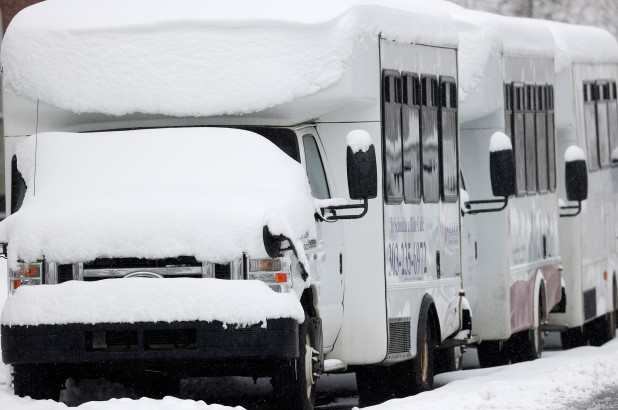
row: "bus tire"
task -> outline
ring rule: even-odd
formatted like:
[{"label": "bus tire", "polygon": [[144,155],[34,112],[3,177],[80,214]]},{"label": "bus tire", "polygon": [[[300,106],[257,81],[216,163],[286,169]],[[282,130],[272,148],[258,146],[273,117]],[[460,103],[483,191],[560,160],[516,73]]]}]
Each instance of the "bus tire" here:
[{"label": "bus tire", "polygon": [[299,357],[291,360],[285,361],[278,370],[271,380],[275,396],[278,403],[278,407],[282,409],[286,408],[304,410],[313,410],[315,402],[315,380],[313,374],[313,355],[314,347],[308,332],[309,316],[305,314],[305,320],[299,327]]},{"label": "bus tire", "polygon": [[565,350],[569,349],[583,346],[587,344],[586,336],[580,326],[575,328],[570,328],[560,333],[562,349]]},{"label": "bus tire", "polygon": [[492,367],[505,365],[509,363],[509,355],[506,346],[506,342],[500,341],[484,341],[477,346],[477,352],[479,364],[482,368]]}]

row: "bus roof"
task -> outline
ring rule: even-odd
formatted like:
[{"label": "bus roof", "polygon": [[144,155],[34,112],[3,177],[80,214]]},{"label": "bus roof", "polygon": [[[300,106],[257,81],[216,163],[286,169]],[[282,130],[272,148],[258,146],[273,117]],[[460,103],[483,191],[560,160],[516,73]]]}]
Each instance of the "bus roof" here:
[{"label": "bus roof", "polygon": [[456,48],[457,38],[452,20],[439,6],[419,0],[323,0],[301,1],[267,0],[257,2],[249,0],[229,0],[224,2],[145,0],[51,0],[26,8],[16,16],[7,30],[1,51],[5,88],[22,97],[78,113],[89,112],[116,115],[139,113],[179,116],[205,116],[253,113],[315,93],[338,83],[351,61],[353,46],[366,38],[381,36],[397,41]]}]

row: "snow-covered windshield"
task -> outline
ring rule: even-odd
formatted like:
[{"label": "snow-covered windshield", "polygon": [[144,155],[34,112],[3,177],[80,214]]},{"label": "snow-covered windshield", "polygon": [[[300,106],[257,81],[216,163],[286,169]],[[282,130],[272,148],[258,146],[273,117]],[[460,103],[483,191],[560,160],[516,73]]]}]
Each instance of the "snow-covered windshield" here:
[{"label": "snow-covered windshield", "polygon": [[14,265],[18,259],[29,261],[44,258],[61,263],[84,262],[100,257],[128,257],[157,258],[191,255],[201,261],[228,262],[245,253],[254,257],[265,257],[261,228],[267,224],[273,234],[283,234],[293,239],[316,236],[313,202],[305,170],[298,162],[298,146],[292,130],[261,132],[279,144],[279,148],[262,136],[247,130],[219,128],[173,128],[79,134],[71,133],[45,133],[29,137],[18,149],[18,167],[28,187],[22,208],[0,224],[0,241],[8,243],[9,262]]}]

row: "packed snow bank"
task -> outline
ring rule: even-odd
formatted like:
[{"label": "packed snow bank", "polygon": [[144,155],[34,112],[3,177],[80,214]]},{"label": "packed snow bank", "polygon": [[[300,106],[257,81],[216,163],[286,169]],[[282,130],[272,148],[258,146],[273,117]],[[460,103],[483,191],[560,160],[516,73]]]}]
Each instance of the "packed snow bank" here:
[{"label": "packed snow bank", "polygon": [[510,138],[502,132],[498,131],[491,135],[489,150],[491,152],[495,152],[508,150],[512,150],[512,146]]},{"label": "packed snow bank", "polygon": [[257,2],[250,0],[232,0],[224,2],[145,0],[54,0],[36,4],[21,11],[8,27],[1,49],[4,83],[7,90],[27,98],[78,113],[88,112],[121,115],[135,112],[179,116],[206,116],[255,112],[311,94],[334,84],[342,77],[351,58],[354,44],[368,37],[376,38],[380,34],[392,40],[446,46],[458,44],[452,21],[436,5],[420,0],[325,0],[295,1],[269,0]]},{"label": "packed snow bank", "polygon": [[[120,399],[113,399],[106,401],[92,401],[73,408],[80,410],[190,410],[216,410],[233,409],[242,410],[242,407],[231,407],[215,404],[207,404],[203,401],[185,400],[179,399],[172,397],[166,397],[161,400],[155,400],[147,398],[142,398],[138,400],[134,400],[126,398]],[[64,404],[49,400],[45,401],[39,401],[28,398],[22,398],[13,395],[12,387],[0,386],[0,408],[14,410],[65,410],[71,408]]]},{"label": "packed snow bank", "polygon": [[[219,128],[177,128],[79,134],[65,133],[44,133],[26,140],[18,150],[18,167],[28,187],[21,209],[0,223],[0,242],[8,242],[9,266],[15,267],[18,259],[30,262],[43,259],[60,263],[86,262],[99,257],[123,257],[156,258],[192,256],[203,262],[225,263],[240,257],[245,253],[252,258],[267,257],[261,232],[265,224],[274,235],[282,234],[292,239],[298,249],[303,249],[299,238],[315,238],[314,202],[304,168],[265,138],[249,131]],[[303,251],[298,255],[307,267]]]},{"label": "packed snow bank", "polygon": [[8,299],[2,312],[1,321],[2,325],[28,325],[117,323],[195,321],[220,321],[224,323],[243,325],[262,324],[266,327],[266,319],[293,318],[301,324],[304,320],[304,311],[295,293],[275,293],[263,282],[257,281],[184,278],[164,279],[133,278],[128,279],[110,279],[93,282],[71,281],[52,286],[22,286]]},{"label": "packed snow bank", "polygon": [[555,40],[556,45],[555,50],[555,72],[558,73],[569,67],[573,63],[591,64],[614,63],[618,63],[618,43],[612,34],[600,28],[545,21],[544,22],[550,30]]},{"label": "packed snow bank", "polygon": [[614,340],[601,347],[583,347],[567,351],[535,361],[493,368],[449,373],[439,377],[448,384],[436,390],[403,399],[393,400],[370,408],[384,410],[407,409],[449,409],[453,408],[480,409],[558,409],[569,408],[571,404],[600,393],[616,385],[616,375],[618,371],[618,340]]}]

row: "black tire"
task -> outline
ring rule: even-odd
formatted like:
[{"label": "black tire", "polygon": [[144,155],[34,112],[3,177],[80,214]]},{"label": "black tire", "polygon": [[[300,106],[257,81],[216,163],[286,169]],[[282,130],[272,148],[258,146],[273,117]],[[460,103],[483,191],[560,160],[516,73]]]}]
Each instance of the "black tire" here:
[{"label": "black tire", "polygon": [[587,339],[583,331],[580,327],[575,328],[570,328],[565,331],[561,332],[560,337],[563,350],[584,346],[587,344]]},{"label": "black tire", "polygon": [[426,391],[431,390],[433,386],[434,372],[434,354],[435,344],[431,319],[426,317],[425,326],[419,329],[419,333],[417,341],[417,355],[411,362],[412,375],[411,373],[412,390],[414,394]]},{"label": "black tire", "polygon": [[54,365],[48,364],[21,364],[19,365],[14,365],[13,371],[14,387],[15,394],[21,397],[29,396],[33,399],[38,400],[42,400],[49,399],[59,401],[60,392],[63,388],[66,380],[58,375],[57,370]]},{"label": "black tire", "polygon": [[439,374],[448,372],[457,371],[462,369],[463,362],[462,357],[462,346],[452,348],[444,349],[436,349],[434,356],[434,374]]},{"label": "black tire", "polygon": [[515,363],[535,360],[541,357],[544,347],[544,333],[539,328],[521,332],[520,332],[512,336],[509,340],[509,348],[511,355],[511,362]]},{"label": "black tire", "polygon": [[615,337],[616,330],[615,313],[616,312],[612,311],[598,318],[584,326],[585,332],[592,346],[600,346],[611,340]]},{"label": "black tire", "polygon": [[285,409],[313,410],[315,402],[315,380],[313,374],[313,355],[314,347],[308,332],[309,317],[307,315],[304,322],[299,327],[299,357],[288,361],[285,361],[279,369],[277,373],[272,379],[273,390],[277,400],[278,408]]},{"label": "black tire", "polygon": [[509,363],[509,353],[505,342],[501,341],[484,341],[477,346],[477,353],[480,366],[483,368],[493,367],[505,365]]},{"label": "black tire", "polygon": [[537,318],[538,320],[538,327],[512,335],[508,343],[508,349],[511,355],[511,362],[513,363],[536,360],[541,357],[544,347],[545,332],[540,329],[544,318],[543,312],[544,306],[544,292],[539,293]]},{"label": "black tire", "polygon": [[359,407],[365,407],[382,403],[396,396],[392,384],[397,378],[393,376],[393,366],[389,367],[383,366],[365,366],[356,371],[357,390],[359,395]]}]

